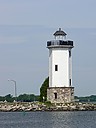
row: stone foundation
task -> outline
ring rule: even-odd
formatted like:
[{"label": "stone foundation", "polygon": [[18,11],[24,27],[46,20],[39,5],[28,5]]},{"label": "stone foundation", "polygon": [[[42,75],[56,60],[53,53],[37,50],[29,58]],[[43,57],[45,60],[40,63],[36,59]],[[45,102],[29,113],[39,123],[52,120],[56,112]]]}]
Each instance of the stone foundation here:
[{"label": "stone foundation", "polygon": [[51,87],[47,89],[47,101],[50,101],[52,103],[69,103],[73,101],[74,101],[74,87]]}]

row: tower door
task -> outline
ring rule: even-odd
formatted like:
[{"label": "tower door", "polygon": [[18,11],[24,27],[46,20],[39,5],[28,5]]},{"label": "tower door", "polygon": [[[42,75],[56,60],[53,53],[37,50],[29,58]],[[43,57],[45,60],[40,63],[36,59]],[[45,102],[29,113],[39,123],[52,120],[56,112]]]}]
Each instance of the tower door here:
[{"label": "tower door", "polygon": [[57,98],[57,93],[54,93],[54,96],[56,100]]}]

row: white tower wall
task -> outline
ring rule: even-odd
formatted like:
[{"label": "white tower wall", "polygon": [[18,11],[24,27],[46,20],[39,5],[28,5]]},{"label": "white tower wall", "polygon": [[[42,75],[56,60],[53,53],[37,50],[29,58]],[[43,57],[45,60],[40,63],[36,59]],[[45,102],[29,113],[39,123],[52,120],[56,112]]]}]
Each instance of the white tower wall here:
[{"label": "white tower wall", "polygon": [[69,86],[72,86],[72,59],[71,52],[71,48],[69,51]]},{"label": "white tower wall", "polygon": [[[73,80],[69,80],[72,79],[71,66],[71,57],[69,57],[69,50],[71,49],[67,48],[50,48],[49,51],[49,87],[69,87],[70,85],[70,81],[71,81]],[[56,71],[55,67],[57,64],[57,71]]]}]

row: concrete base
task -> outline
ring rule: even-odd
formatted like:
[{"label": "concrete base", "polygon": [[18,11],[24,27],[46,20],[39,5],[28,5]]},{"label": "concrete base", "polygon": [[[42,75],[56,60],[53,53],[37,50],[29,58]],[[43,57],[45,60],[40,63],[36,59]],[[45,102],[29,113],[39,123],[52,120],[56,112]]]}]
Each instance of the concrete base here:
[{"label": "concrete base", "polygon": [[74,87],[51,87],[47,89],[47,101],[50,101],[52,103],[69,103],[73,101],[74,101]]}]

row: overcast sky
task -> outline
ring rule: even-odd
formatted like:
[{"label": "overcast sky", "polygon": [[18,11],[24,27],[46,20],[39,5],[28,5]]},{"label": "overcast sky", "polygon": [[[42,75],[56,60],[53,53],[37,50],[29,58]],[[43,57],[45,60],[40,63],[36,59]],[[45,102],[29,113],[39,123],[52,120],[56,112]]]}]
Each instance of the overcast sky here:
[{"label": "overcast sky", "polygon": [[74,40],[74,48],[72,49],[73,63],[73,85],[75,88],[75,95],[82,96],[90,95],[92,94],[96,94],[96,52],[96,12],[96,0],[78,0],[80,1],[74,0],[0,0],[0,95],[5,95],[10,94],[14,95],[14,84],[12,81],[8,81],[8,79],[15,80],[17,85],[17,91],[18,95],[25,93],[31,94],[29,93],[39,94],[40,87],[45,79],[48,75],[48,50],[46,47],[46,42],[49,40],[53,40],[53,34],[60,26],[67,34],[67,39]]}]

